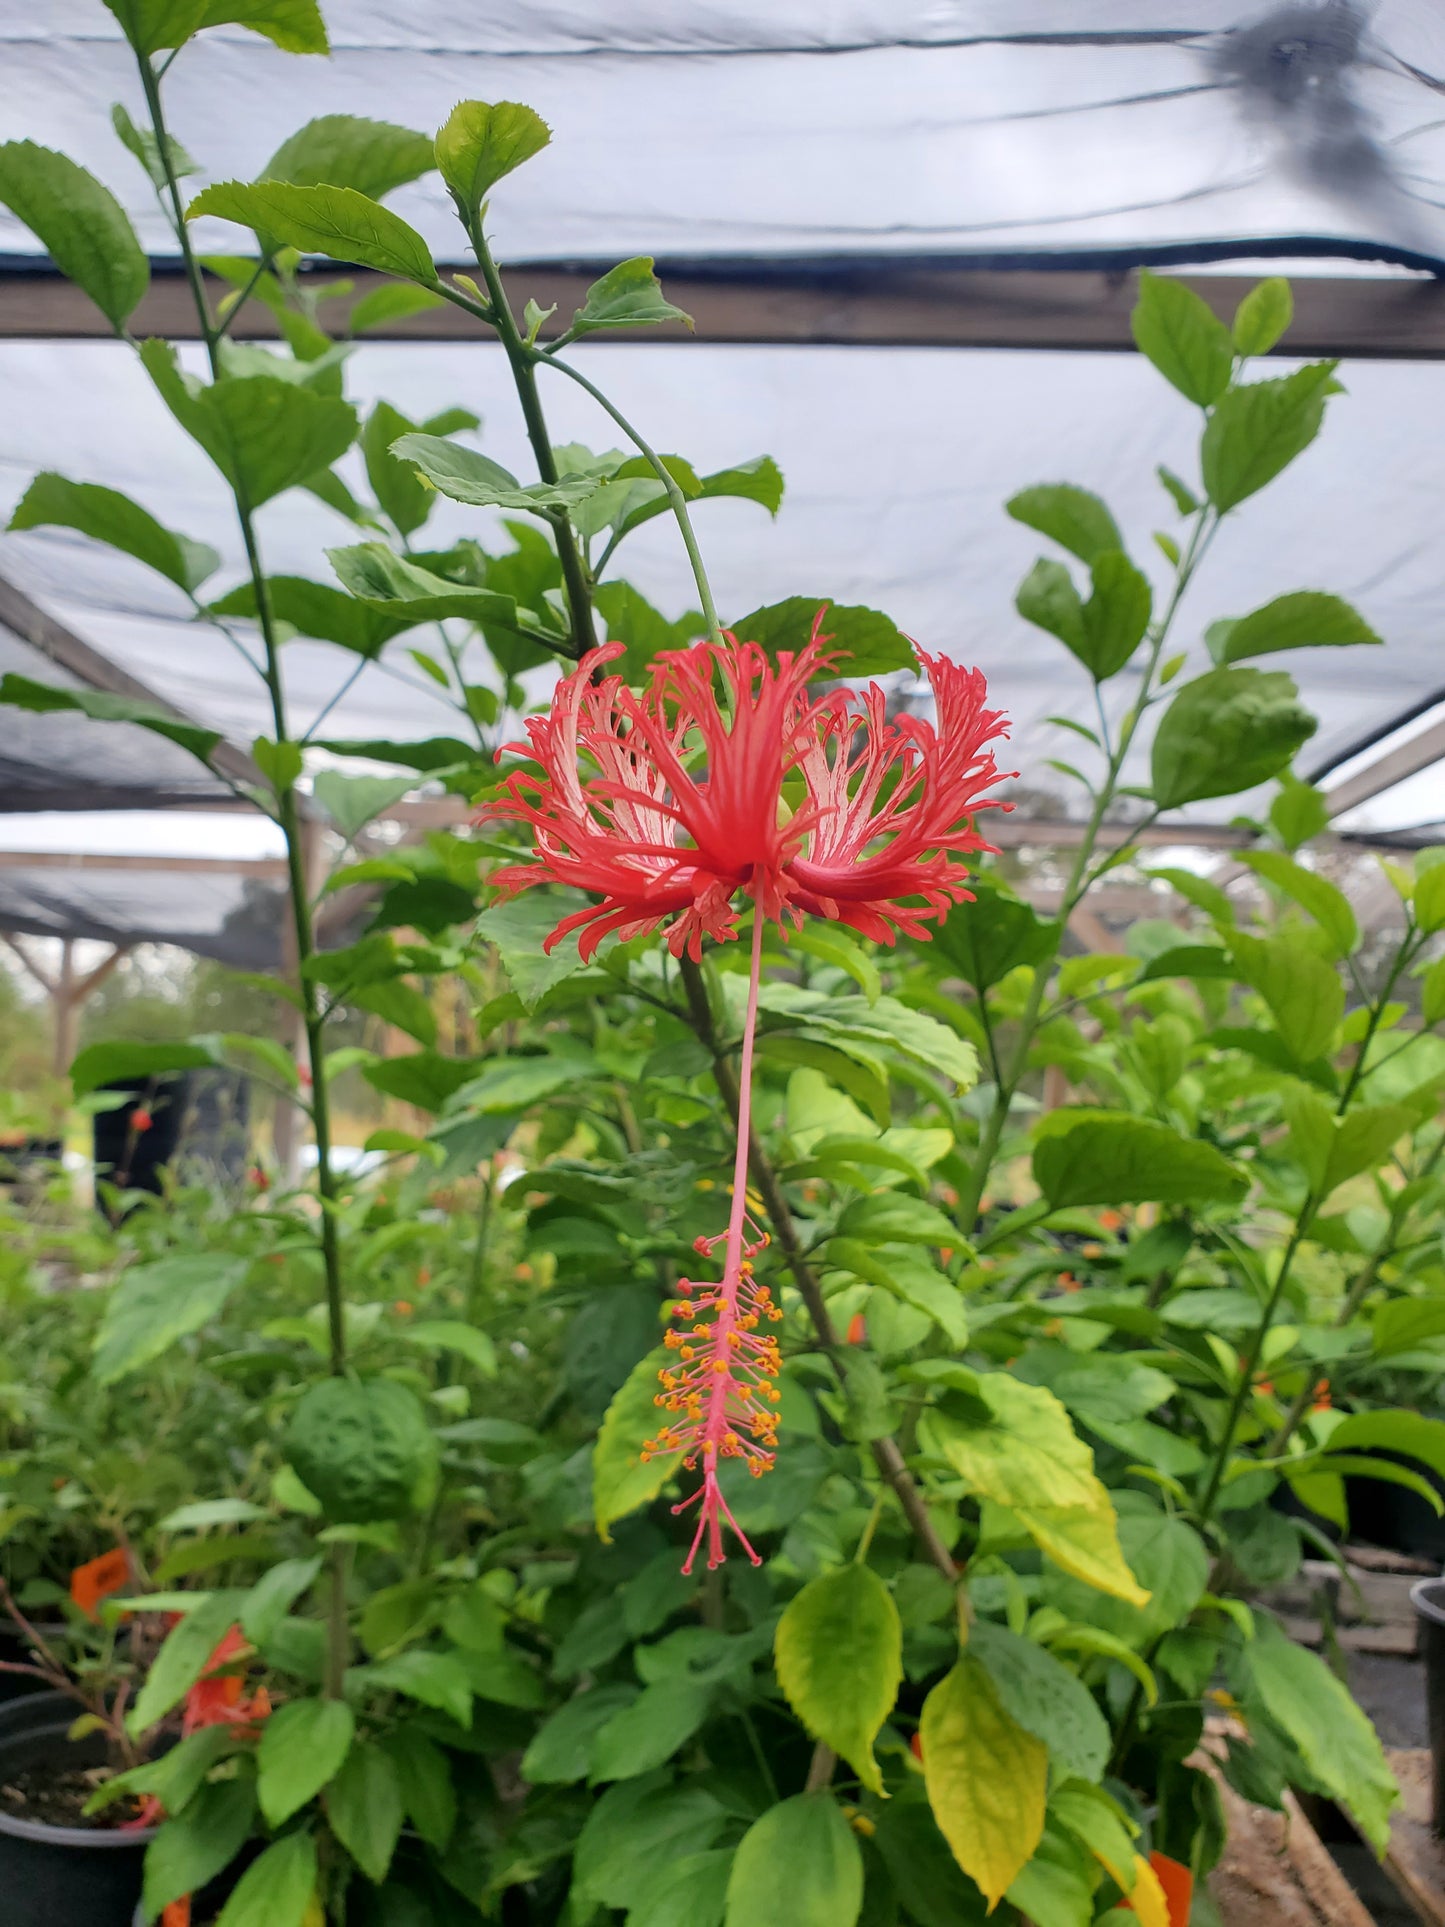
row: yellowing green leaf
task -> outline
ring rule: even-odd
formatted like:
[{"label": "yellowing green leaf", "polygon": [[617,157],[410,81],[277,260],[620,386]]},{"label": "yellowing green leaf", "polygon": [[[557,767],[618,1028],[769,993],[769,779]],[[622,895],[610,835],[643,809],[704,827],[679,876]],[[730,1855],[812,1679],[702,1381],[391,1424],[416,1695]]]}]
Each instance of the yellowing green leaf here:
[{"label": "yellowing green leaf", "polygon": [[959,1865],[980,1888],[992,1909],[1036,1850],[1043,1833],[1048,1767],[1048,1749],[1009,1717],[983,1664],[966,1653],[924,1702],[920,1733],[926,1787],[934,1816]]},{"label": "yellowing green leaf", "polygon": [[1147,1604],[1148,1593],[1136,1583],[1120,1552],[1113,1503],[1094,1471],[1092,1450],[1076,1435],[1063,1404],[1047,1389],[1022,1383],[1001,1372],[979,1377],[978,1394],[991,1410],[990,1422],[976,1426],[936,1411],[925,1416],[920,1434],[925,1447],[946,1459],[979,1497],[1010,1508],[1040,1546],[1059,1565],[1096,1588],[1137,1605]]},{"label": "yellowing green leaf", "polygon": [[897,1607],[882,1580],[866,1566],[851,1563],[812,1580],[789,1604],[775,1632],[775,1655],[778,1680],[787,1699],[812,1736],[824,1742],[851,1764],[865,1786],[879,1795],[884,1789],[871,1746],[895,1702],[902,1673],[902,1629]]},{"label": "yellowing green leaf", "polygon": [[644,1461],[641,1456],[644,1442],[655,1435],[663,1417],[655,1402],[658,1389],[658,1372],[671,1358],[660,1346],[636,1365],[607,1408],[593,1454],[593,1512],[599,1537],[610,1544],[610,1525],[654,1499],[675,1473],[682,1455],[678,1453],[656,1455]]},{"label": "yellowing green leaf", "polygon": [[1024,1506],[1015,1508],[1016,1515],[1042,1549],[1060,1568],[1101,1591],[1140,1607],[1146,1605],[1150,1596],[1132,1574],[1120,1548],[1116,1517],[1105,1493],[1103,1506],[1093,1509]]}]

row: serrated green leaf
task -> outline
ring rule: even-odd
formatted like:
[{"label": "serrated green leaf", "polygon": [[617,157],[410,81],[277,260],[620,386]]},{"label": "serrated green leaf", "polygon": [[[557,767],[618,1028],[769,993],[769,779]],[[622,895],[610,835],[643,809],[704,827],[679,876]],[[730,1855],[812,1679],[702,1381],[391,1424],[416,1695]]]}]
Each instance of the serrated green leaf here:
[{"label": "serrated green leaf", "polygon": [[70,158],[28,140],[0,143],[0,200],[40,241],[57,269],[89,296],[119,334],[149,287],[149,265],[126,215],[109,190]]},{"label": "serrated green leaf", "polygon": [[187,207],[187,220],[208,216],[235,222],[302,252],[364,265],[431,288],[438,279],[427,242],[409,224],[376,201],[350,187],[301,186],[288,182],[264,180],[250,184],[234,181],[216,183],[202,191]]},{"label": "serrated green leaf", "polygon": [[541,151],[550,141],[550,129],[530,107],[512,102],[487,103],[467,100],[458,104],[436,136],[435,161],[465,223],[474,220],[495,183]]}]

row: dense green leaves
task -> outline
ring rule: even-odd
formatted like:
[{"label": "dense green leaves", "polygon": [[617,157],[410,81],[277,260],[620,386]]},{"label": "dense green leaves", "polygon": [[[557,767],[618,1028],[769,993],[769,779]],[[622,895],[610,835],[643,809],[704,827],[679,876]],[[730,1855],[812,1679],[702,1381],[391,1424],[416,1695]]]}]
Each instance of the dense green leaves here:
[{"label": "dense green leaves", "polygon": [[130,1269],[112,1286],[95,1342],[94,1373],[100,1384],[110,1384],[161,1356],[183,1337],[214,1321],[246,1274],[247,1260],[200,1254],[170,1256]]},{"label": "dense green leaves", "polygon": [[680,322],[690,329],[694,326],[690,316],[664,299],[651,257],[638,257],[619,264],[589,287],[583,306],[575,312],[570,330],[574,336],[612,328],[633,328],[667,322]]},{"label": "dense green leaves", "polygon": [[567,509],[584,500],[598,488],[597,478],[575,477],[554,483],[520,484],[508,471],[482,454],[439,436],[409,432],[394,442],[392,452],[397,458],[412,463],[435,489],[455,500],[472,505],[495,506],[538,512]]},{"label": "dense green leaves", "polygon": [[1174,698],[1157,728],[1152,748],[1152,791],[1159,809],[1173,809],[1208,798],[1238,794],[1280,773],[1316,730],[1318,721],[1302,706],[1293,680],[1283,673],[1219,667],[1186,685]]},{"label": "dense green leaves", "polygon": [[374,201],[431,170],[435,163],[431,141],[424,135],[394,124],[335,113],[313,119],[282,143],[261,172],[261,179],[304,187],[321,185],[349,189]]},{"label": "dense green leaves", "polygon": [[344,587],[376,612],[404,627],[453,617],[511,628],[516,627],[520,615],[512,596],[449,580],[395,553],[383,543],[373,542],[327,551],[327,555]]},{"label": "dense green leaves", "polygon": [[[267,585],[272,614],[277,623],[288,625],[302,636],[328,641],[367,658],[375,657],[392,637],[411,625],[403,618],[398,620],[331,585],[295,576],[270,577]],[[246,581],[210,606],[216,615],[254,618],[258,609],[254,584]]]},{"label": "dense green leaves", "polygon": [[[0,703],[38,713],[72,712],[100,721],[132,723],[179,745],[206,763],[221,740],[221,732],[190,722],[151,703],[87,688],[62,689],[11,673],[0,676]],[[214,1061],[210,1053],[197,1046],[175,1045],[96,1046],[96,1051],[152,1051],[156,1068],[184,1067]],[[123,1070],[107,1070],[76,1088],[77,1097],[113,1076],[128,1074]],[[92,1058],[87,1050],[75,1062],[89,1066],[109,1059]],[[194,1050],[194,1055],[175,1054]]]},{"label": "dense green leaves", "polygon": [[187,209],[188,220],[207,215],[231,221],[306,253],[318,253],[340,261],[355,262],[429,287],[437,283],[437,275],[426,242],[408,223],[377,202],[349,187],[300,186],[287,182],[264,180],[249,185],[235,181],[216,183],[194,198]]},{"label": "dense green leaves", "polygon": [[1171,1128],[1150,1119],[1099,1110],[1062,1110],[1051,1114],[1034,1146],[1034,1178],[1054,1209],[1080,1205],[1115,1205],[1142,1202],[1206,1202],[1238,1200],[1247,1188],[1247,1179],[1215,1147],[1199,1140],[1185,1138]]},{"label": "dense green leaves", "polygon": [[435,139],[435,160],[465,225],[472,223],[495,183],[541,151],[551,139],[547,124],[529,107],[512,102],[486,103],[466,100],[456,106]]},{"label": "dense green leaves", "polygon": [[1389,1842],[1389,1816],[1400,1795],[1371,1723],[1321,1658],[1291,1641],[1270,1618],[1256,1614],[1254,1638],[1243,1644],[1241,1657],[1245,1678],[1271,1718],[1290,1738],[1325,1791],[1344,1805],[1371,1844],[1382,1854]]},{"label": "dense green leaves", "polygon": [[1243,852],[1242,860],[1257,874],[1305,910],[1328,936],[1337,955],[1344,957],[1352,954],[1359,941],[1359,932],[1353,909],[1343,891],[1316,871],[1308,870],[1280,853],[1271,851]]},{"label": "dense green leaves", "polygon": [[1067,568],[1051,560],[1040,559],[1018,590],[1017,606],[1023,617],[1061,640],[1098,681],[1107,680],[1127,663],[1146,632],[1152,607],[1152,592],[1146,579],[1117,547],[1097,551],[1091,563],[1092,593],[1086,603],[1080,597]]},{"label": "dense green leaves", "polygon": [[278,1827],[330,1782],[348,1753],[355,1730],[355,1717],[349,1705],[336,1699],[295,1699],[275,1710],[264,1724],[258,1756],[257,1795],[269,1826]]},{"label": "dense green leaves", "polygon": [[976,901],[956,903],[935,930],[929,954],[943,959],[979,992],[992,988],[1017,967],[1045,963],[1055,954],[1061,936],[1058,924],[1042,920],[1027,902],[1006,894],[985,876],[976,876],[969,883]]},{"label": "dense green leaves", "polygon": [[46,526],[66,526],[128,554],[162,574],[186,592],[195,591],[219,565],[220,557],[214,549],[168,530],[139,505],[117,491],[94,484],[74,483],[49,470],[35,477],[11,515],[10,529],[21,530]]},{"label": "dense green leaves", "polygon": [[0,201],[37,236],[59,271],[82,288],[119,333],[148,290],[150,268],[127,218],[108,189],[66,156],[26,140],[0,144]]},{"label": "dense green leaves", "polygon": [[1235,349],[1242,357],[1252,357],[1268,353],[1289,328],[1293,314],[1293,299],[1289,282],[1284,277],[1274,276],[1261,281],[1242,298],[1235,313],[1232,330]]},{"label": "dense green leaves", "polygon": [[837,605],[825,596],[794,596],[783,602],[758,609],[727,625],[742,641],[757,641],[771,656],[786,651],[796,655],[806,644],[816,624],[836,667],[827,673],[861,678],[882,675],[901,668],[915,668],[916,658],[912,646],[888,616],[864,607]]},{"label": "dense green leaves", "polygon": [[1014,519],[1052,539],[1089,566],[1107,551],[1123,551],[1124,542],[1112,514],[1100,499],[1088,491],[1069,484],[1049,484],[1024,489],[1007,501],[1006,512]]},{"label": "dense green leaves", "polygon": [[1335,969],[1289,938],[1264,938],[1238,931],[1231,937],[1230,949],[1238,974],[1262,996],[1290,1053],[1299,1063],[1307,1064],[1328,1050],[1344,1010],[1344,984]]},{"label": "dense green leaves", "polygon": [[370,1881],[378,1885],[386,1878],[404,1819],[404,1799],[401,1772],[393,1755],[374,1742],[356,1741],[326,1790],[326,1808],[329,1825]]},{"label": "dense green leaves", "polygon": [[218,1919],[217,1927],[305,1927],[317,1884],[317,1852],[311,1834],[296,1830],[273,1843],[246,1869]]},{"label": "dense green leaves", "polygon": [[230,1863],[252,1831],[256,1807],[256,1789],[253,1774],[243,1770],[234,1777],[204,1784],[177,1817],[167,1819],[146,1851],[142,1903],[145,1921],[153,1921],[169,1904],[205,1886]]},{"label": "dense green leaves", "polygon": [[1181,282],[1145,270],[1140,273],[1139,297],[1130,319],[1136,345],[1175,388],[1202,408],[1218,402],[1229,383],[1233,369],[1235,348],[1229,331],[1198,294]]},{"label": "dense green leaves", "polygon": [[747,1832],[738,1846],[727,1889],[726,1927],[756,1927],[762,1920],[783,1918],[793,1927],[856,1927],[863,1901],[863,1864],[857,1840],[830,1793],[816,1792],[800,1794],[771,1807]]},{"label": "dense green leaves", "polygon": [[644,1460],[641,1449],[658,1428],[659,1414],[655,1404],[658,1372],[672,1355],[659,1348],[638,1362],[608,1407],[593,1453],[592,1489],[594,1517],[598,1536],[608,1541],[612,1524],[655,1498],[676,1471],[682,1454],[654,1454]]},{"label": "dense green leaves", "polygon": [[813,1580],[791,1601],[778,1625],[775,1642],[778,1680],[790,1704],[811,1734],[847,1760],[866,1787],[881,1793],[882,1780],[871,1746],[893,1706],[902,1676],[902,1629],[896,1606],[883,1582],[866,1566],[851,1563]]},{"label": "dense green leaves", "polygon": [[1234,388],[1219,400],[1205,429],[1201,449],[1203,479],[1212,504],[1223,513],[1231,509],[1268,484],[1314,440],[1322,424],[1326,401],[1334,386],[1335,361],[1312,363],[1281,379]]},{"label": "dense green leaves", "polygon": [[1092,1696],[1077,1675],[1037,1643],[992,1622],[978,1619],[969,1630],[968,1653],[983,1664],[1004,1711],[1014,1722],[1044,1744],[1061,1772],[1095,1781],[1103,1776],[1111,1746],[1109,1729]]},{"label": "dense green leaves", "polygon": [[350,446],[357,428],[355,413],[344,401],[271,375],[230,377],[206,386],[181,371],[173,345],[153,339],[141,347],[141,358],[171,412],[253,509],[325,468]]},{"label": "dense green leaves", "polygon": [[1383,642],[1351,605],[1336,596],[1320,591],[1301,591],[1279,597],[1245,617],[1211,625],[1208,635],[1211,652],[1219,664],[1229,664],[1242,659],[1304,647],[1371,645]]}]

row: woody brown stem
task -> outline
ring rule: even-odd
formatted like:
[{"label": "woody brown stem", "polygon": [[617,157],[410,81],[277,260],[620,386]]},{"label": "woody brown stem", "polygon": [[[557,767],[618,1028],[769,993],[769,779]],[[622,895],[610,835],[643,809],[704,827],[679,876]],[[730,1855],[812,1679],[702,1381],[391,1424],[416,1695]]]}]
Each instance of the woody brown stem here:
[{"label": "woody brown stem", "polygon": [[[748,1145],[748,1166],[788,1267],[809,1314],[819,1344],[842,1386],[846,1381],[846,1366],[840,1342],[816,1275],[803,1252],[790,1209],[765,1148],[750,1127]],[[896,1440],[879,1437],[868,1444],[880,1475],[896,1496],[922,1551],[952,1586],[958,1579],[958,1570],[927,1511],[923,1496],[908,1470]],[[740,1089],[734,1069],[722,1050],[701,966],[684,956],[679,964],[692,1027],[711,1056],[714,1081],[735,1124],[740,1110]]]}]

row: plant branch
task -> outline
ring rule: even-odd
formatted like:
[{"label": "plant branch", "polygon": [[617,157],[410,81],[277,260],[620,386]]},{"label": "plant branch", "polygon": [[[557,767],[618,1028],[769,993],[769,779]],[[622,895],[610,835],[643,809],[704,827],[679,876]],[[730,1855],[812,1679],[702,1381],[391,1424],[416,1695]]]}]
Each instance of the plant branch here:
[{"label": "plant branch", "polygon": [[[804,1253],[778,1177],[756,1133],[749,1128],[748,1160],[751,1174],[819,1341],[840,1384],[846,1384],[846,1369],[840,1341],[817,1278]],[[896,1440],[882,1437],[868,1443],[880,1475],[896,1495],[919,1544],[935,1567],[954,1586],[959,1572],[928,1513],[922,1494],[909,1472]],[[706,982],[701,967],[684,955],[679,964],[693,1029],[711,1057],[714,1081],[733,1120],[739,1116],[740,1087],[716,1027]]]},{"label": "plant branch", "polygon": [[568,363],[534,350],[529,352],[533,360],[558,370],[585,390],[633,443],[652,467],[667,495],[670,509],[676,519],[702,605],[702,611],[711,640],[719,640],[722,633],[709,581],[682,490],[662,459],[636,428],[599,388]]},{"label": "plant branch", "polygon": [[[1164,648],[1184,596],[1218,529],[1220,517],[1207,508],[1200,511],[1176,573],[1169,601],[1156,624],[1136,701],[1123,721],[1062,894],[1057,920],[1061,931],[1098,877],[1089,875],[1097,842],[1141,718],[1148,704]],[[978,1208],[1003,1137],[1039,1024],[1050,973],[1043,965],[1037,967],[1020,1023],[1013,1061],[1004,1080],[996,1086],[995,1101],[982,1132],[969,1183],[959,1202],[959,1221],[966,1234],[976,1223]]]},{"label": "plant branch", "polygon": [[[540,477],[544,483],[555,485],[559,478],[553,449],[535,379],[535,357],[519,331],[479,219],[468,230],[491,301],[490,310],[480,310],[472,303],[472,312],[482,312],[493,327],[506,354]],[[579,660],[596,645],[591,602],[591,587],[570,519],[562,510],[549,517],[563,574],[576,656]]]}]

